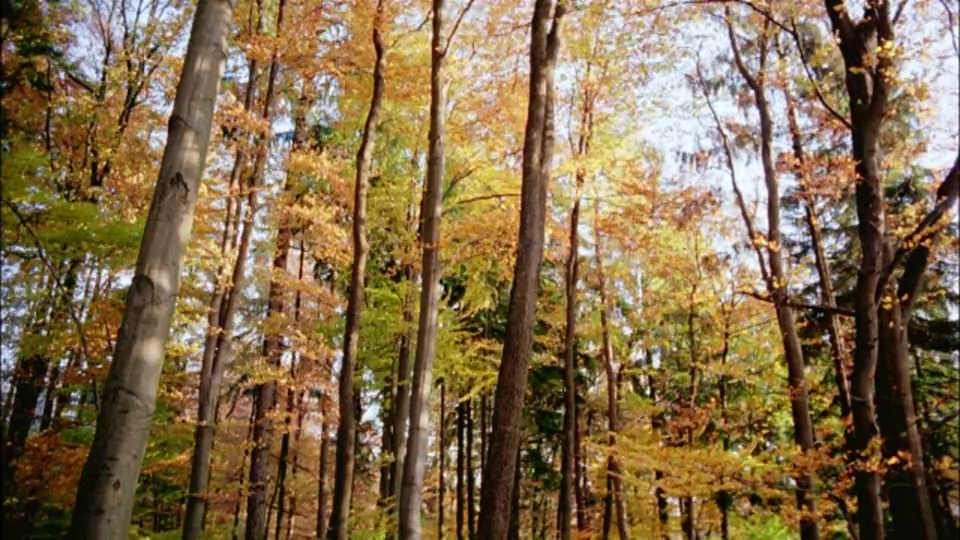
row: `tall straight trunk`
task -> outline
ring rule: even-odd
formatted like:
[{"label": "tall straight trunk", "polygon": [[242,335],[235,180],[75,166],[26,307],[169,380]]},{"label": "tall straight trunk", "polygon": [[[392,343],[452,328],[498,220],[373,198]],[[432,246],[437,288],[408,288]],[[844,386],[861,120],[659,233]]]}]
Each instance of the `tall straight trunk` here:
[{"label": "tall straight trunk", "polygon": [[896,75],[893,60],[889,55],[875,53],[883,47],[893,44],[894,34],[887,0],[875,1],[870,18],[854,24],[843,0],[825,0],[825,5],[845,66],[845,83],[851,108],[849,123],[856,177],[855,190],[861,257],[854,296],[856,340],[853,372],[851,378],[851,401],[854,432],[849,448],[851,457],[860,462],[855,474],[855,488],[858,504],[857,516],[860,540],[879,540],[885,537],[883,512],[880,491],[880,477],[876,468],[867,465],[867,460],[876,457],[873,442],[878,434],[874,401],[874,379],[878,361],[879,333],[878,306],[875,295],[879,285],[886,231],[885,204],[880,173],[879,136],[888,101],[890,77]]},{"label": "tall straight trunk", "polygon": [[[804,453],[814,450],[814,438],[812,420],[810,413],[803,355],[793,310],[787,305],[788,283],[781,252],[783,246],[780,231],[780,195],[777,174],[773,161],[773,124],[766,94],[766,66],[770,44],[765,36],[759,42],[759,72],[755,75],[750,73],[741,57],[732,25],[728,18],[727,29],[736,67],[754,95],[755,106],[760,118],[760,152],[767,197],[767,258],[769,265],[768,291],[774,302],[788,370],[788,383],[791,399],[791,410],[794,427],[794,440]],[[816,540],[819,536],[815,499],[810,494],[814,487],[813,474],[802,471],[796,475],[797,488],[796,492],[797,504],[803,514],[800,523],[802,540]]]},{"label": "tall straight trunk", "polygon": [[[246,540],[261,540],[267,537],[266,494],[268,479],[267,467],[272,429],[272,420],[269,415],[276,406],[276,381],[270,381],[256,386],[255,419],[250,460],[249,478],[250,494],[247,500],[245,535]],[[268,292],[268,319],[281,316],[284,312],[284,292],[277,274],[286,273],[292,230],[286,225],[278,234]],[[276,90],[276,80],[279,68],[279,52],[275,46],[272,55],[263,107],[262,119],[269,124]],[[280,367],[283,338],[274,331],[267,331],[264,337],[262,353],[272,367]],[[267,142],[263,141],[255,158],[249,206],[252,219],[256,190],[262,181],[267,155]],[[277,33],[282,32],[285,0],[279,0],[276,27]],[[244,232],[252,231],[253,225],[251,220]]]},{"label": "tall straight trunk", "polygon": [[559,27],[565,8],[564,0],[559,1],[551,18],[553,0],[538,0],[535,5],[531,33],[529,99],[523,154],[520,223],[517,257],[507,319],[507,329],[497,383],[492,424],[498,428],[492,432],[482,486],[479,536],[486,539],[501,540],[508,536],[520,438],[521,418],[526,388],[535,320],[540,268],[544,249],[546,193],[553,148],[553,121],[552,102],[554,71],[559,45]]},{"label": "tall straight trunk", "polygon": [[[449,41],[444,39],[444,0],[433,0],[433,21],[430,118],[426,180],[422,210],[422,271],[419,320],[410,401],[409,431],[404,462],[399,511],[399,531],[401,540],[421,537],[420,512],[425,468],[429,418],[429,398],[436,344],[440,274],[439,253],[444,167],[444,128],[445,100],[443,84],[443,65]],[[458,482],[458,536],[460,535],[462,522],[461,487]],[[463,437],[458,422],[458,441]]]},{"label": "tall straight trunk", "polygon": [[246,436],[244,440],[244,453],[239,472],[238,477],[237,499],[234,508],[232,531],[231,536],[232,540],[237,540],[240,536],[240,513],[245,491],[246,469],[249,453],[249,444],[252,439],[254,426],[255,412],[251,406],[251,411],[248,421],[248,428]]},{"label": "tall straight trunk", "polygon": [[605,272],[603,266],[601,242],[599,227],[599,202],[595,206],[595,255],[597,262],[598,287],[600,299],[600,312],[604,366],[607,382],[607,391],[608,443],[610,447],[607,468],[608,488],[616,513],[617,532],[620,540],[625,540],[629,537],[625,504],[622,489],[622,468],[617,453],[617,434],[620,428],[618,409],[618,389],[613,347],[611,339],[608,312],[609,306],[606,288]]},{"label": "tall straight trunk", "polygon": [[[298,354],[291,359],[290,376],[290,386],[287,393],[287,407],[284,433],[282,437],[281,450],[278,467],[278,518],[275,533],[276,540],[280,540],[285,511],[286,485],[287,467],[291,452],[293,453],[293,462],[291,470],[291,477],[296,476],[299,439],[304,413],[297,381]],[[302,296],[299,287],[295,293],[294,310],[294,323],[299,327],[301,315]],[[301,238],[299,254],[297,278],[299,283],[303,281],[305,252]],[[287,520],[288,538],[292,532],[292,526],[296,503],[294,495],[291,499],[291,506],[289,516]],[[294,409],[297,413],[297,420],[295,425],[293,447],[291,451],[291,426]],[[300,113],[304,116],[298,115],[295,125],[306,125],[305,111]],[[301,105],[305,105],[304,100],[301,100]],[[294,139],[297,141],[295,132]]]},{"label": "tall straight trunk", "polygon": [[565,290],[566,296],[564,345],[565,349],[564,364],[564,406],[563,429],[564,435],[561,460],[561,487],[559,497],[559,535],[562,540],[570,540],[571,534],[576,472],[577,441],[576,400],[577,394],[575,374],[576,370],[575,362],[576,326],[578,268],[578,231],[580,215],[581,198],[580,194],[585,177],[585,170],[579,169],[576,173],[576,188],[574,202],[571,211],[569,233],[569,250],[565,267]]},{"label": "tall straight trunk", "polygon": [[[228,282],[222,285],[218,283],[211,297],[208,318],[208,332],[202,360],[197,423],[194,434],[194,448],[191,465],[190,489],[183,526],[183,540],[200,540],[203,531],[207,506],[205,493],[208,487],[216,423],[216,409],[223,377],[230,354],[234,318],[239,302],[238,286],[244,278],[248,251],[251,243],[255,206],[255,195],[253,186],[248,186],[248,214],[242,234],[237,234],[240,224],[232,216],[234,210],[233,205],[240,206],[240,200],[231,193],[228,199],[223,234],[221,240],[221,255],[226,256],[232,249],[236,250],[233,268]],[[251,60],[249,65],[245,104],[248,112],[252,110],[258,62]],[[244,152],[237,151],[231,176],[231,188],[239,187],[240,172],[246,159]],[[216,273],[216,278],[219,283],[223,269],[219,268]]]},{"label": "tall straight trunk", "polygon": [[464,536],[465,512],[465,487],[464,482],[465,466],[464,451],[465,419],[464,402],[461,401],[456,408],[457,422],[456,426],[457,432],[457,449],[456,454],[457,458],[456,473],[457,480],[456,491],[456,536],[458,540],[463,540]]},{"label": "tall straight trunk", "polygon": [[[579,409],[575,401],[574,427],[574,439],[573,472],[574,492],[576,507],[576,519],[578,531],[585,531],[588,525],[586,510],[587,488],[586,484],[587,480],[585,458],[580,426]],[[578,396],[574,395],[575,400]]]},{"label": "tall straight trunk", "polygon": [[[730,326],[730,314],[721,303],[724,327],[723,334],[723,346],[720,359],[721,373],[718,383],[718,403],[721,415],[722,436],[722,450],[728,453],[730,444],[727,429],[726,396],[727,392],[727,376],[725,372],[729,350],[731,333]],[[732,503],[732,497],[729,491],[722,490],[717,493],[717,502],[721,515],[721,540],[729,540],[729,509]]]},{"label": "tall straight trunk", "polygon": [[445,436],[446,431],[445,418],[446,403],[445,384],[444,380],[440,378],[439,383],[441,395],[439,421],[438,431],[439,435],[438,448],[439,459],[438,514],[438,532],[437,539],[443,540],[445,483],[444,479],[445,469],[446,443]]},{"label": "tall straight trunk", "polygon": [[[291,427],[293,423],[294,410],[298,411],[298,421],[296,429],[296,438],[299,439],[299,424],[302,420],[302,408],[299,402],[300,393],[297,387],[297,372],[299,355],[295,352],[291,359],[290,374],[290,385],[287,390],[286,403],[286,411],[278,465],[277,486],[277,521],[275,531],[275,540],[280,540],[285,513],[287,472],[291,453]],[[289,223],[282,218],[278,239],[278,249],[285,248],[289,253],[291,238],[297,231],[293,224]],[[295,293],[294,310],[294,323],[299,325],[301,306],[301,293],[299,289]],[[297,278],[299,283],[303,280],[304,264],[304,252],[301,245],[299,257]],[[298,117],[295,124],[305,126],[305,117]],[[284,191],[287,195],[290,191],[290,181],[289,177]],[[291,473],[297,472],[295,464]]]},{"label": "tall straight trunk", "polygon": [[475,477],[473,451],[474,430],[473,409],[473,401],[471,400],[466,402],[466,470],[467,507],[468,537],[472,540],[476,539],[476,517],[475,494]]},{"label": "tall straight trunk", "polygon": [[[803,196],[805,220],[811,240],[820,288],[821,300],[827,308],[836,308],[836,302],[829,262],[825,254],[819,222],[816,213],[814,197],[809,191],[809,179],[807,175],[807,162],[800,129],[797,120],[794,100],[788,89],[784,89],[784,95],[787,108],[788,125],[790,133],[795,163],[795,173],[804,192]],[[833,361],[840,408],[842,417],[847,418],[851,411],[848,373],[839,316],[835,311],[830,311],[827,315],[827,327],[831,357]]]},{"label": "tall straight trunk", "polygon": [[890,277],[899,258],[889,243],[885,247],[884,270],[880,285],[889,300],[889,305],[879,308],[880,337],[876,383],[876,398],[880,432],[883,438],[882,452],[889,469],[885,475],[894,532],[897,536],[910,535],[932,538],[953,532],[948,520],[937,520],[935,514],[947,513],[942,509],[934,510],[935,497],[931,499],[925,462],[926,453],[919,429],[913,394],[909,357],[908,330],[914,307],[922,289],[931,254],[930,244],[936,241],[943,223],[943,218],[960,196],[960,155],[938,190],[936,205],[898,251],[906,257],[904,270],[895,288]]},{"label": "tall straight trunk", "polygon": [[198,4],[168,129],[168,137],[134,275],[114,350],[114,356],[103,392],[94,440],[81,475],[69,536],[73,538],[124,538],[127,534],[134,502],[137,482],[154,410],[164,355],[164,346],[169,330],[179,286],[180,268],[185,247],[189,237],[210,135],[214,104],[217,97],[225,59],[227,34],[234,5],[228,0],[201,0]]},{"label": "tall straight trunk", "polygon": [[487,420],[488,416],[487,395],[485,392],[481,397],[480,424],[480,464],[481,482],[485,474],[486,468],[487,431]]},{"label": "tall straight trunk", "polygon": [[328,523],[326,519],[326,481],[329,457],[329,452],[330,440],[329,433],[330,429],[329,414],[329,399],[325,396],[321,398],[321,411],[322,419],[320,451],[318,469],[318,495],[317,499],[318,503],[317,513],[316,536],[317,540],[326,540],[327,534]]},{"label": "tall straight trunk", "polygon": [[367,192],[376,135],[384,92],[386,61],[382,27],[385,23],[384,0],[378,0],[372,35],[376,57],[373,74],[373,91],[360,147],[356,157],[356,172],[352,231],[353,257],[345,327],[343,356],[339,378],[339,398],[340,418],[337,433],[337,445],[333,504],[330,525],[334,540],[348,540],[348,523],[353,492],[357,420],[355,413],[355,379],[360,331],[360,313],[363,304],[366,264],[369,247],[366,232],[366,214]]},{"label": "tall straight trunk", "polygon": [[[412,264],[408,264],[405,271],[407,287],[402,308],[402,315],[404,326],[400,341],[397,366],[397,371],[395,375],[396,385],[395,399],[392,412],[393,428],[393,445],[392,452],[394,460],[391,465],[390,476],[391,483],[389,495],[395,499],[389,509],[391,513],[395,512],[398,506],[401,489],[404,459],[406,451],[406,433],[410,409],[411,341],[410,329],[413,318],[414,284],[416,280],[417,274]],[[408,219],[408,224],[412,226],[412,219]]]},{"label": "tall straight trunk", "polygon": [[[298,394],[297,419],[295,428],[292,452],[293,454],[291,466],[291,483],[295,483],[297,472],[299,467],[300,451],[300,444],[305,414],[306,392]],[[296,491],[290,494],[290,507],[286,522],[287,532],[286,537],[288,540],[292,538],[296,520],[297,504],[297,500]]]}]

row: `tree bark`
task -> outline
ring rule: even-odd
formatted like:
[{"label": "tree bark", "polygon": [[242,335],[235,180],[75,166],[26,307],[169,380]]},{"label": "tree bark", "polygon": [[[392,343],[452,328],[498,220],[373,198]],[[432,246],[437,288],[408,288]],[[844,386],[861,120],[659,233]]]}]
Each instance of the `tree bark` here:
[{"label": "tree bark", "polygon": [[613,347],[611,339],[608,312],[609,307],[606,289],[606,280],[603,266],[601,240],[599,226],[599,202],[595,206],[595,255],[597,260],[598,280],[597,286],[600,298],[600,313],[602,337],[602,350],[607,381],[607,391],[608,443],[610,450],[607,467],[608,489],[615,509],[618,535],[621,540],[629,539],[626,511],[622,490],[622,469],[617,453],[617,434],[620,428],[618,409],[618,390]]},{"label": "tree bark", "polygon": [[[570,217],[569,240],[570,245],[565,268],[565,287],[566,297],[564,345],[565,349],[564,366],[564,417],[563,424],[564,438],[562,450],[561,477],[561,486],[559,498],[559,535],[562,540],[570,540],[573,515],[573,509],[577,463],[577,445],[576,368],[575,346],[576,342],[576,319],[577,301],[579,226],[581,199],[581,192],[585,178],[585,171],[581,168],[576,171],[575,197]],[[582,512],[579,506],[582,501],[577,500],[578,512]],[[581,141],[586,137],[582,134]]]},{"label": "tree bark", "polygon": [[[952,532],[935,519],[934,504],[927,482],[924,445],[919,430],[913,394],[909,357],[909,325],[915,303],[922,292],[923,278],[929,264],[931,243],[939,236],[944,214],[955,204],[960,192],[960,155],[937,193],[937,204],[916,230],[927,237],[911,250],[895,291],[889,278],[897,259],[891,245],[886,243],[883,276],[887,283],[880,282],[880,286],[886,288],[886,300],[879,308],[880,336],[877,373],[875,377],[877,409],[884,458],[889,467],[885,482],[889,499],[894,533],[898,537],[921,534],[921,538],[936,538],[939,534]],[[911,235],[905,240],[903,249],[907,249],[918,240]]]},{"label": "tree bark", "polygon": [[[482,485],[479,536],[485,539],[505,539],[508,534],[520,438],[520,427],[535,320],[540,267],[544,248],[546,192],[552,154],[553,136],[552,99],[553,75],[559,44],[559,27],[565,8],[564,0],[560,0],[551,18],[552,0],[537,0],[532,21],[530,63],[530,94],[524,145],[519,240],[508,314],[507,329],[495,396],[493,424],[497,429],[492,433]],[[553,23],[548,35],[548,26],[552,17]]]},{"label": "tree bark", "polygon": [[326,540],[327,536],[326,503],[326,481],[328,465],[330,440],[329,435],[330,428],[329,415],[329,399],[325,396],[321,398],[321,411],[322,419],[320,452],[318,470],[318,502],[316,532],[316,540]]},{"label": "tree bark", "polygon": [[363,304],[366,262],[369,248],[366,232],[366,212],[367,192],[375,141],[383,98],[386,63],[383,34],[384,16],[384,0],[378,0],[372,35],[376,57],[373,76],[373,92],[360,146],[356,160],[357,166],[354,197],[353,224],[353,258],[344,337],[344,349],[339,380],[339,398],[340,418],[337,434],[336,464],[332,514],[330,524],[334,540],[348,540],[348,525],[353,489],[357,420],[354,409],[355,391],[354,385],[360,328],[360,312]]},{"label": "tree bark", "polygon": [[[826,307],[837,308],[829,262],[826,256],[821,237],[821,232],[816,212],[814,196],[809,191],[809,182],[806,157],[804,151],[801,133],[797,120],[795,106],[792,96],[788,89],[784,89],[784,95],[787,108],[788,123],[795,163],[795,173],[803,190],[804,214],[814,253],[815,264],[820,285],[821,301]],[[840,408],[842,417],[847,418],[851,411],[849,380],[846,357],[839,316],[834,310],[826,314],[828,321],[827,327],[831,357],[833,361]]]},{"label": "tree bark", "polygon": [[[266,462],[269,454],[272,429],[272,420],[269,415],[276,406],[276,381],[272,381],[256,386],[255,419],[250,459],[249,478],[250,494],[247,500],[245,535],[246,540],[263,540],[267,537],[266,494],[268,475]],[[287,228],[279,232],[268,292],[268,319],[282,316],[284,312],[284,291],[276,275],[287,271],[291,231]],[[243,232],[252,231],[256,190],[262,181],[267,155],[267,148],[264,140],[255,157],[249,204],[251,220]],[[265,122],[270,122],[276,88],[276,80],[279,68],[279,52],[275,47],[272,54],[262,116]],[[267,331],[264,337],[262,353],[272,367],[280,367],[283,344],[283,338],[274,331]],[[278,33],[282,32],[285,0],[279,0],[276,27]]]},{"label": "tree bark", "polygon": [[457,479],[456,492],[456,534],[457,540],[464,540],[465,512],[465,486],[464,482],[465,466],[464,451],[465,419],[464,402],[461,401],[457,406],[456,412],[457,418],[456,428],[457,430],[457,466],[456,475]]},{"label": "tree bark", "polygon": [[[400,538],[404,540],[421,537],[420,515],[429,421],[429,397],[436,346],[440,269],[439,258],[444,168],[444,130],[445,100],[443,84],[443,63],[450,40],[444,40],[444,0],[433,0],[433,26],[429,144],[427,160],[427,173],[422,211],[422,271],[419,320],[414,365],[413,382],[410,393],[410,415],[401,491],[399,521]],[[461,533],[462,509],[460,498],[462,487],[458,481],[458,537]],[[462,430],[458,428],[458,441],[462,442]]]},{"label": "tree bark", "polygon": [[887,0],[879,0],[873,4],[870,16],[856,23],[851,19],[844,0],[825,0],[825,5],[845,66],[845,82],[851,110],[850,119],[853,158],[855,162],[856,183],[855,194],[858,222],[858,234],[861,246],[861,260],[855,291],[855,314],[856,344],[851,382],[851,401],[854,433],[849,448],[852,459],[856,462],[855,487],[858,503],[858,518],[860,540],[879,540],[885,537],[879,473],[866,462],[876,456],[873,442],[878,434],[874,401],[874,380],[878,361],[879,335],[878,305],[875,296],[880,280],[886,230],[885,205],[880,174],[879,136],[889,97],[888,78],[896,74],[892,57],[875,51],[893,42],[894,34]]},{"label": "tree bark", "polygon": [[[782,245],[780,230],[780,198],[778,178],[773,162],[773,125],[766,94],[766,66],[769,49],[768,39],[764,36],[759,39],[759,72],[755,75],[750,73],[742,60],[732,26],[728,19],[727,23],[728,35],[737,69],[753,93],[755,105],[760,118],[760,153],[767,195],[767,234],[766,243],[769,266],[768,292],[774,300],[788,371],[788,383],[791,399],[791,409],[794,426],[794,440],[804,453],[814,449],[814,438],[812,421],[810,413],[803,355],[793,311],[786,303],[788,292],[788,282],[781,253]],[[815,498],[809,494],[814,488],[813,474],[801,470],[796,476],[797,489],[796,494],[797,504],[802,513],[800,527],[802,540],[816,540],[819,536]]]},{"label": "tree bark", "polygon": [[70,538],[126,538],[131,517],[139,473],[153,415],[164,355],[164,346],[169,330],[179,286],[179,276],[184,250],[189,237],[210,135],[213,111],[225,62],[227,33],[234,5],[228,0],[201,0],[198,5],[169,125],[168,139],[137,262],[102,399],[95,438],[81,476],[69,534]]},{"label": "tree bark", "polygon": [[[248,251],[251,241],[255,207],[252,203],[247,205],[248,216],[242,233],[238,236],[239,220],[232,220],[234,210],[239,210],[240,200],[232,193],[228,196],[223,234],[221,240],[221,255],[226,256],[232,249],[236,249],[236,258],[228,283],[220,284],[222,268],[218,268],[215,277],[218,283],[211,297],[208,318],[208,333],[202,359],[197,424],[194,435],[194,448],[191,465],[190,487],[183,527],[183,540],[200,540],[206,513],[206,491],[208,486],[216,423],[216,404],[219,398],[222,379],[230,353],[234,317],[240,295],[234,294],[244,277]],[[249,64],[245,103],[245,111],[252,111],[257,69],[257,61],[251,60]],[[230,181],[231,189],[238,188],[240,175],[246,155],[238,150],[236,154]],[[248,202],[254,201],[253,186],[248,186]]]},{"label": "tree bark", "polygon": [[476,517],[475,494],[475,477],[473,453],[474,426],[473,415],[473,402],[472,399],[466,402],[466,468],[467,506],[468,536],[470,540],[476,539]]},{"label": "tree bark", "polygon": [[439,383],[441,395],[438,432],[439,432],[438,450],[439,458],[438,515],[438,539],[442,540],[444,527],[444,507],[445,485],[444,479],[445,467],[446,445],[445,435],[446,431],[445,418],[446,403],[445,384],[444,380],[440,378]]}]

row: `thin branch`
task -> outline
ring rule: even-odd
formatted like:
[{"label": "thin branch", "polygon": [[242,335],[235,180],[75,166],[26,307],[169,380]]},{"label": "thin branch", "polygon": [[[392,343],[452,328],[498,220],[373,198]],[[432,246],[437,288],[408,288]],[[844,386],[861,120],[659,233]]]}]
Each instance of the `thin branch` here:
[{"label": "thin branch", "polygon": [[448,50],[466,13],[470,10],[475,0],[469,0],[469,1],[462,11],[460,13],[450,33],[446,39],[444,47],[441,54],[442,56],[446,56]]},{"label": "thin branch", "polygon": [[822,92],[818,83],[810,69],[809,62],[805,52],[796,27],[795,21],[791,18],[791,28],[788,32],[793,38],[798,50],[803,68],[809,80],[813,86],[815,94],[820,102],[832,116],[844,125],[848,130],[852,128],[852,124],[846,117],[842,115],[832,106],[828,102]]},{"label": "thin branch", "polygon": [[776,305],[778,303],[791,308],[817,311],[828,314],[833,314],[850,317],[855,316],[855,312],[851,309],[840,307],[829,306],[820,304],[812,304],[791,299],[777,300],[766,295],[754,291],[742,290],[737,292],[742,295],[749,296],[758,300]]}]

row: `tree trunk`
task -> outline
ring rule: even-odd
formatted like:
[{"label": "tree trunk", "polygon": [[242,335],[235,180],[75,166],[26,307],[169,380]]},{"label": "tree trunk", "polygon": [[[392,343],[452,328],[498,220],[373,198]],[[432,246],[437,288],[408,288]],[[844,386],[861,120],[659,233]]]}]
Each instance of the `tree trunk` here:
[{"label": "tree trunk", "polygon": [[852,459],[859,461],[855,476],[860,540],[879,540],[885,537],[879,473],[866,462],[876,456],[873,442],[878,434],[874,401],[874,379],[878,361],[879,333],[878,306],[875,295],[879,285],[886,231],[885,206],[880,171],[879,135],[888,100],[888,78],[897,74],[891,56],[875,53],[878,48],[893,44],[894,35],[887,0],[877,2],[868,21],[852,22],[844,0],[825,0],[825,4],[845,67],[845,84],[851,106],[850,121],[852,148],[856,177],[855,190],[861,257],[854,297],[856,338],[853,374],[851,378],[851,401],[854,433],[849,448]]},{"label": "tree trunk", "polygon": [[439,383],[441,394],[438,432],[439,432],[438,450],[439,458],[438,517],[438,539],[442,540],[443,536],[444,506],[445,484],[444,480],[445,466],[446,446],[445,435],[446,431],[445,420],[446,397],[444,380],[440,378]]},{"label": "tree trunk", "polygon": [[[657,484],[655,491],[658,520],[660,535],[661,539],[666,540],[670,539],[669,528],[669,512],[668,503],[664,489]],[[655,479],[658,484],[662,482],[665,476],[662,470],[655,470]]]},{"label": "tree trunk", "polygon": [[595,206],[595,255],[597,260],[598,280],[598,287],[600,299],[600,313],[602,336],[602,346],[608,394],[607,406],[608,426],[608,442],[610,449],[607,468],[608,488],[615,509],[618,535],[621,540],[629,539],[626,511],[622,490],[622,471],[616,448],[619,429],[618,398],[617,376],[614,364],[614,355],[610,332],[605,274],[603,267],[602,252],[599,225],[599,202]]},{"label": "tree trunk", "polygon": [[464,401],[457,404],[456,412],[457,418],[456,422],[457,436],[457,466],[456,474],[457,478],[456,493],[456,534],[457,540],[464,540],[465,504],[465,490],[464,480],[465,468],[464,449],[465,423]]},{"label": "tree trunk", "polygon": [[[444,168],[444,119],[445,99],[443,85],[443,62],[450,40],[444,40],[444,0],[433,0],[433,21],[430,122],[426,181],[422,211],[422,272],[419,319],[410,403],[409,431],[404,463],[399,515],[400,538],[404,540],[421,537],[420,515],[429,421],[429,397],[436,344],[440,270],[439,263],[440,233]],[[462,509],[459,498],[463,489],[458,482],[458,537],[461,533]],[[462,431],[458,428],[458,442],[462,437]]]},{"label": "tree trunk", "polygon": [[576,402],[577,393],[575,376],[576,368],[575,364],[576,324],[578,268],[578,234],[581,200],[580,194],[585,177],[585,172],[582,168],[576,171],[576,191],[570,219],[569,238],[569,248],[565,271],[565,287],[566,297],[564,345],[565,349],[564,366],[564,416],[563,425],[564,437],[562,450],[561,475],[561,486],[559,498],[559,535],[562,540],[570,540],[571,534],[576,472],[577,467]]},{"label": "tree trunk", "polygon": [[[736,67],[754,95],[755,106],[760,118],[760,150],[767,195],[767,221],[768,229],[766,241],[769,270],[767,289],[774,302],[788,370],[788,386],[791,398],[791,410],[794,427],[794,440],[804,453],[814,449],[813,425],[810,413],[803,355],[793,311],[786,303],[788,292],[788,281],[781,253],[782,245],[780,230],[780,197],[778,180],[773,161],[773,124],[766,96],[766,66],[770,44],[765,36],[761,38],[759,44],[759,72],[755,75],[751,74],[742,60],[733,28],[728,18],[727,29]],[[816,540],[819,536],[815,499],[809,494],[814,488],[813,474],[801,472],[796,475],[797,490],[796,495],[798,508],[803,512],[800,524],[802,540]]]},{"label": "tree trunk", "polygon": [[232,540],[238,540],[240,533],[240,512],[245,491],[246,467],[247,459],[249,455],[249,444],[252,439],[255,415],[255,411],[251,407],[251,412],[249,417],[247,434],[244,440],[244,453],[238,477],[237,499],[235,505],[234,510],[232,532],[231,536]]},{"label": "tree trunk", "polygon": [[[400,341],[396,377],[396,389],[394,407],[392,412],[393,428],[393,449],[393,461],[391,465],[390,478],[391,482],[389,495],[395,498],[389,512],[395,512],[399,504],[399,497],[401,490],[404,460],[406,451],[406,439],[407,427],[410,409],[410,382],[411,370],[410,361],[411,343],[410,328],[413,318],[412,306],[414,299],[413,292],[416,279],[416,272],[412,264],[408,264],[405,269],[407,288],[402,309],[402,314],[404,326]],[[412,226],[411,219],[407,222]]]},{"label": "tree trunk", "polygon": [[[276,406],[276,381],[269,381],[256,387],[255,417],[249,474],[250,495],[247,500],[245,535],[246,540],[261,540],[267,537],[266,492],[268,479],[267,466],[272,428],[272,420],[269,415]],[[268,319],[282,316],[284,312],[284,292],[276,274],[286,272],[292,233],[288,227],[284,227],[278,234],[268,293]],[[275,48],[272,55],[262,117],[265,122],[270,122],[275,92],[276,80],[279,67],[279,51]],[[280,367],[283,338],[274,331],[266,331],[264,338],[262,353],[272,367]],[[252,219],[256,192],[263,177],[267,154],[266,142],[264,141],[255,159],[249,206]],[[282,31],[285,0],[279,0],[276,27],[278,33]],[[253,224],[252,220],[245,231],[252,230]]]},{"label": "tree trunk", "polygon": [[[795,173],[803,190],[805,219],[813,248],[815,263],[820,284],[821,300],[826,307],[835,308],[836,302],[829,263],[824,250],[819,223],[816,214],[814,197],[809,191],[809,180],[807,176],[806,156],[804,151],[800,129],[797,120],[794,102],[789,90],[785,89],[784,93],[787,109],[788,123],[791,136],[795,164]],[[833,361],[840,408],[842,417],[847,418],[851,411],[848,370],[846,364],[846,353],[843,342],[839,315],[832,311],[827,314],[828,322],[827,327],[831,357]]]},{"label": "tree trunk", "polygon": [[[885,289],[889,304],[879,307],[880,340],[875,384],[880,433],[883,439],[882,452],[889,469],[886,476],[886,484],[896,537],[919,534],[921,538],[937,538],[938,528],[928,485],[923,442],[917,425],[918,421],[914,402],[908,350],[908,328],[914,305],[922,292],[923,278],[929,264],[930,248],[927,244],[936,241],[944,213],[955,204],[960,192],[960,155],[954,165],[937,193],[937,204],[916,230],[927,238],[912,249],[906,258],[904,271],[895,291],[889,277],[898,258],[889,243],[885,247],[883,278],[879,286]],[[911,234],[904,242],[903,252],[917,241]]]},{"label": "tree trunk", "polygon": [[81,476],[69,534],[70,538],[126,538],[134,502],[137,482],[154,410],[164,354],[164,343],[168,334],[179,287],[179,276],[183,253],[189,237],[210,135],[213,112],[226,56],[226,37],[234,5],[227,1],[201,0],[198,5],[169,125],[168,139],[137,262],[102,399],[95,438]]},{"label": "tree trunk", "polygon": [[532,21],[530,63],[530,94],[524,145],[519,240],[508,314],[507,328],[495,397],[493,424],[497,429],[492,432],[482,486],[479,535],[483,539],[502,540],[508,533],[520,437],[521,417],[524,401],[535,320],[540,267],[544,248],[546,192],[552,155],[553,133],[552,93],[554,66],[557,58],[560,21],[565,10],[564,0],[559,1],[548,33],[553,0],[537,0]]},{"label": "tree trunk", "polygon": [[[192,457],[189,495],[183,526],[183,540],[199,540],[202,535],[206,513],[206,491],[208,486],[216,423],[216,409],[224,372],[229,359],[232,337],[233,322],[240,295],[235,293],[244,277],[248,251],[251,242],[255,208],[255,196],[253,186],[248,186],[247,216],[242,234],[236,234],[239,227],[238,220],[232,220],[235,204],[239,210],[239,199],[231,194],[228,198],[223,235],[221,239],[221,254],[226,256],[232,249],[236,248],[236,257],[229,282],[220,285],[222,268],[218,268],[215,275],[218,282],[211,298],[208,319],[208,333],[202,359],[197,425],[194,435],[194,449]],[[250,60],[245,105],[247,112],[252,111],[258,62]],[[232,188],[238,188],[245,155],[239,150],[236,155],[230,182]]]},{"label": "tree trunk", "polygon": [[475,494],[475,477],[473,453],[474,425],[472,410],[473,403],[472,399],[466,402],[466,448],[467,504],[468,534],[470,540],[476,539],[476,517]]},{"label": "tree trunk", "polygon": [[373,93],[356,160],[357,166],[354,197],[353,224],[353,260],[347,309],[344,342],[344,350],[339,379],[339,398],[340,418],[337,434],[337,447],[331,528],[334,540],[348,540],[347,524],[349,519],[353,488],[356,436],[355,399],[355,377],[360,329],[360,313],[363,302],[367,254],[369,249],[366,233],[366,211],[367,191],[376,135],[384,90],[384,80],[386,64],[382,25],[384,24],[384,0],[378,0],[372,34],[376,57],[374,69]]},{"label": "tree trunk", "polygon": [[326,540],[327,536],[326,505],[326,481],[328,465],[330,440],[329,435],[330,428],[329,415],[329,399],[325,396],[321,398],[321,411],[322,419],[320,452],[318,470],[318,504],[317,513],[316,536],[317,540]]}]

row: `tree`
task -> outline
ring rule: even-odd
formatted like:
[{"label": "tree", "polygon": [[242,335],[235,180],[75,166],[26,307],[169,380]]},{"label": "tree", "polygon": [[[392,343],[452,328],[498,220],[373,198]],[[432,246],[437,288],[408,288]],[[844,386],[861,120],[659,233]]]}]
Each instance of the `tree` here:
[{"label": "tree", "polygon": [[164,357],[164,348],[179,288],[181,258],[189,237],[210,135],[213,109],[226,57],[226,35],[233,8],[232,2],[203,0],[198,6],[170,121],[166,148],[122,322],[98,417],[96,435],[81,476],[70,532],[72,538],[121,538],[127,535],[139,473],[154,411],[157,388]]},{"label": "tree", "polygon": [[529,101],[523,152],[523,173],[518,254],[511,291],[506,335],[495,397],[493,424],[499,428],[491,435],[481,491],[480,527],[478,533],[481,538],[506,538],[512,513],[510,507],[516,487],[514,480],[520,441],[520,416],[522,412],[532,340],[540,266],[543,258],[546,194],[553,149],[553,75],[559,48],[560,23],[567,7],[562,0],[554,8],[550,0],[538,0],[535,6],[531,29]]},{"label": "tree", "polygon": [[354,477],[355,447],[357,426],[354,405],[356,397],[354,381],[360,329],[360,312],[362,308],[368,243],[365,225],[367,193],[374,148],[384,92],[386,62],[383,32],[385,23],[385,0],[378,0],[372,33],[376,59],[373,72],[374,86],[360,147],[357,153],[353,217],[353,257],[343,345],[343,354],[339,379],[339,398],[340,416],[336,440],[336,458],[335,479],[330,529],[334,539],[343,540],[347,539]]}]

